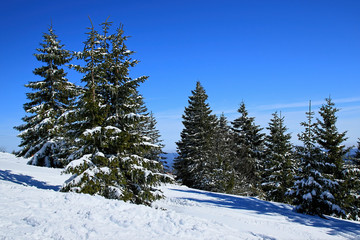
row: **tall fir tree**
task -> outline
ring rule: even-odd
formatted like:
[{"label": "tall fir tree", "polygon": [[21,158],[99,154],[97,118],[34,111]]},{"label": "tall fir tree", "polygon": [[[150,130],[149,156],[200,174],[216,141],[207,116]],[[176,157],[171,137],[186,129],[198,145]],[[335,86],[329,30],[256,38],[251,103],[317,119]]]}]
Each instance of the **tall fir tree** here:
[{"label": "tall fir tree", "polygon": [[360,221],[360,138],[357,146],[357,150],[353,159],[352,159],[350,171],[350,177],[348,180],[347,188],[349,192],[348,211],[348,218],[355,220]]},{"label": "tall fir tree", "polygon": [[262,185],[265,194],[265,198],[268,200],[280,202],[289,202],[285,194],[293,185],[294,163],[293,150],[292,152],[293,147],[290,141],[291,137],[290,133],[286,133],[287,129],[284,123],[284,117],[275,112],[272,118],[267,129],[271,132],[266,137],[265,143],[266,147],[265,154],[265,158]]},{"label": "tall fir tree", "polygon": [[235,153],[233,147],[234,142],[232,132],[231,134],[231,129],[225,116],[222,114],[219,118],[215,133],[214,142],[212,150],[212,154],[213,168],[212,175],[211,179],[213,179],[214,185],[212,188],[213,191],[220,192],[232,193],[233,189],[235,185],[235,171],[233,167],[233,163],[235,158]]},{"label": "tall fir tree", "polygon": [[343,186],[346,192],[345,193],[344,201],[342,207],[344,210],[346,215],[345,217],[349,219],[360,221],[360,142],[359,140],[356,152],[355,152],[354,156],[348,156],[345,163],[345,175],[346,177]]},{"label": "tall fir tree", "polygon": [[170,170],[166,163],[163,150],[162,150],[164,146],[163,142],[161,138],[160,131],[156,128],[157,122],[152,112],[149,112],[144,101],[143,97],[137,92],[134,96],[139,107],[136,113],[142,116],[142,118],[138,127],[139,134],[141,134],[148,143],[146,144],[150,147],[148,151],[145,151],[144,156],[145,158],[158,161],[163,165],[163,172]]},{"label": "tall fir tree", "polygon": [[317,120],[317,124],[315,130],[317,142],[323,153],[324,165],[324,176],[328,179],[329,185],[327,190],[329,203],[330,202],[328,211],[324,214],[335,214],[338,216],[344,215],[344,211],[340,208],[344,203],[344,199],[347,191],[344,184],[346,177],[347,179],[344,163],[345,155],[350,150],[344,147],[343,142],[346,141],[346,132],[339,133],[336,126],[337,118],[336,113],[340,110],[335,107],[335,105],[330,97],[325,99],[326,104],[323,104],[319,111],[320,116]]},{"label": "tall fir tree", "polygon": [[160,131],[156,128],[157,122],[152,112],[151,111],[146,119],[144,126],[144,135],[149,143],[151,147],[151,149],[145,154],[145,158],[154,160],[158,161],[163,165],[164,169],[164,171],[169,171],[169,167],[166,162],[164,157],[165,153],[162,149],[164,146],[163,141],[161,138]]},{"label": "tall fir tree", "polygon": [[304,131],[298,135],[299,140],[303,142],[303,146],[299,146],[297,149],[297,158],[300,166],[296,172],[294,185],[288,194],[292,199],[293,204],[296,206],[295,211],[302,213],[313,215],[317,215],[322,217],[327,213],[332,204],[329,200],[329,195],[327,191],[328,185],[330,183],[324,174],[324,167],[325,165],[323,155],[320,148],[316,144],[317,140],[315,131],[317,123],[313,122],[314,113],[311,109],[311,101],[309,104],[309,111],[305,113],[308,120],[300,123],[304,127]]},{"label": "tall fir tree", "polygon": [[[99,128],[107,115],[109,110],[105,102],[102,85],[105,81],[105,70],[103,66],[103,54],[109,50],[101,47],[100,43],[99,34],[92,24],[92,26],[87,33],[88,37],[84,44],[84,50],[76,53],[76,57],[84,62],[85,66],[77,65],[72,65],[70,66],[84,75],[81,81],[85,84],[79,96],[75,110],[69,113],[68,119],[69,125],[69,129],[68,134],[72,139],[75,149],[68,160],[77,159],[84,155],[97,152],[97,146],[99,146],[99,142],[100,136],[91,137],[99,131],[95,131],[95,128]],[[89,130],[94,129],[94,131]]]},{"label": "tall fir tree", "polygon": [[31,101],[24,104],[24,109],[29,115],[23,118],[24,124],[14,128],[22,132],[18,135],[22,139],[20,147],[24,147],[16,155],[31,158],[28,164],[51,167],[62,167],[63,163],[60,159],[61,154],[64,144],[64,130],[61,123],[58,120],[62,114],[72,108],[77,89],[75,85],[69,82],[66,78],[66,74],[62,66],[70,61],[70,54],[68,50],[63,49],[64,45],[61,45],[57,35],[54,32],[52,24],[46,33],[43,36],[43,42],[37,50],[40,53],[34,54],[37,60],[44,63],[44,65],[34,70],[34,74],[41,77],[43,80],[30,82],[25,86],[33,91],[27,93],[27,98]]},{"label": "tall fir tree", "polygon": [[235,173],[235,186],[233,192],[237,194],[246,195],[260,195],[261,190],[260,185],[260,177],[259,173],[262,167],[262,153],[265,133],[261,133],[262,129],[261,127],[255,124],[255,117],[249,117],[244,101],[242,102],[238,110],[240,116],[232,122],[233,139],[233,150],[235,153],[235,157],[233,161],[233,166]]},{"label": "tall fir tree", "polygon": [[102,24],[104,34],[99,34],[92,25],[88,34],[88,39],[85,43],[84,51],[78,55],[86,62],[85,66],[75,66],[79,71],[84,73],[85,90],[79,101],[76,119],[73,123],[73,134],[77,148],[69,158],[70,162],[66,168],[67,172],[74,174],[65,184],[61,191],[72,191],[91,194],[98,194],[108,198],[125,200],[138,204],[144,204],[149,205],[154,200],[161,198],[163,194],[155,188],[168,177],[162,173],[162,165],[157,160],[145,158],[146,154],[160,147],[152,143],[150,138],[142,132],[142,124],[148,117],[142,111],[141,97],[136,89],[149,77],[144,76],[135,79],[129,78],[129,70],[139,62],[130,58],[134,52],[127,49],[125,42],[128,38],[124,33],[122,25],[117,29],[116,34],[108,34],[111,23],[107,22]]},{"label": "tall fir tree", "polygon": [[184,128],[181,133],[181,139],[178,143],[177,141],[178,155],[174,162],[174,168],[176,172],[177,179],[181,181],[186,186],[207,190],[211,190],[215,184],[211,176],[213,163],[211,161],[211,156],[214,139],[214,132],[217,124],[217,120],[216,116],[211,114],[211,110],[208,103],[205,103],[208,97],[204,89],[198,81],[196,87],[188,101],[189,105],[185,109],[183,117],[183,122]]}]

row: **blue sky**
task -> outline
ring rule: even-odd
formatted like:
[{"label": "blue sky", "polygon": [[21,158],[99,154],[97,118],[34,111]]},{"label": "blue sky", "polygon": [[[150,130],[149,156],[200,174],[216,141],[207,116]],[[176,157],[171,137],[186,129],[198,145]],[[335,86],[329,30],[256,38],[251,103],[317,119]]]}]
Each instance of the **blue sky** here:
[{"label": "blue sky", "polygon": [[[90,16],[95,24],[100,24],[109,16],[115,27],[123,22],[126,35],[132,36],[127,43],[129,49],[136,51],[135,58],[141,61],[131,72],[132,77],[147,75],[151,78],[139,88],[149,109],[154,112],[167,152],[173,152],[176,148],[175,141],[179,140],[179,135],[182,128],[181,116],[197,80],[201,82],[209,96],[209,104],[215,114],[223,113],[231,120],[238,117],[236,111],[241,101],[245,102],[250,115],[254,116],[257,124],[266,127],[273,112],[281,111],[286,124],[293,136],[293,142],[298,144],[296,134],[302,130],[299,123],[305,119],[308,101],[313,100],[313,108],[316,112],[329,94],[341,110],[338,114],[338,127],[340,131],[348,131],[347,145],[354,145],[360,135],[360,1],[354,1],[272,0],[204,1],[200,0],[166,1],[92,1],[22,1],[16,0],[1,4],[0,24],[2,50],[0,60],[1,71],[0,110],[0,146],[9,151],[16,149],[21,140],[15,136],[19,133],[11,128],[22,123],[21,119],[25,114],[22,106],[27,101],[25,84],[29,81],[41,80],[31,72],[41,64],[33,56],[52,20],[56,33],[67,49],[78,51],[83,48]],[[79,84],[81,76],[69,70],[68,80]]]}]

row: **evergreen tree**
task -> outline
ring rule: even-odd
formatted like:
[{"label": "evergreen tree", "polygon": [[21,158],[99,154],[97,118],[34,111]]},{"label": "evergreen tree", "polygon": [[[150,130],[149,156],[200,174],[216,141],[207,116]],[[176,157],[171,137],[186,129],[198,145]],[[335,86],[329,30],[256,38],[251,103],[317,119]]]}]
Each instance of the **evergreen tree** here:
[{"label": "evergreen tree", "polygon": [[360,221],[360,140],[359,138],[357,149],[355,156],[351,165],[351,169],[349,182],[348,187],[350,193],[349,194],[349,198],[350,198],[348,210],[349,215],[348,217],[354,220]]},{"label": "evergreen tree", "polygon": [[326,168],[326,172],[332,175],[336,179],[341,179],[343,175],[342,172],[343,171],[344,157],[349,150],[345,148],[342,144],[347,139],[345,136],[347,132],[339,133],[336,126],[337,118],[335,114],[340,110],[335,108],[331,98],[326,98],[326,103],[321,107],[319,113],[322,119],[317,119],[317,125],[316,130],[317,142],[324,152],[327,167]]},{"label": "evergreen tree", "polygon": [[198,81],[196,84],[196,89],[192,92],[192,96],[189,97],[189,106],[185,108],[183,119],[184,128],[181,133],[181,140],[177,144],[179,154],[174,163],[174,168],[176,172],[177,179],[187,186],[207,190],[211,190],[215,184],[211,176],[212,168],[211,156],[214,139],[214,133],[217,123],[216,116],[212,115],[209,105],[206,101],[208,97],[206,94],[204,89]]},{"label": "evergreen tree", "polygon": [[345,216],[346,218],[359,221],[360,219],[360,140],[358,143],[357,150],[354,156],[348,156],[345,161],[344,166],[344,175],[345,177],[341,185],[344,190],[344,193],[341,207],[345,212]]},{"label": "evergreen tree", "polygon": [[109,50],[101,47],[100,43],[99,34],[92,25],[87,34],[88,38],[84,43],[84,47],[83,51],[75,53],[77,58],[85,62],[85,66],[77,65],[72,65],[70,66],[85,76],[80,80],[85,84],[79,96],[75,110],[69,113],[67,119],[69,122],[69,129],[68,134],[72,139],[75,149],[68,160],[70,161],[74,159],[81,158],[83,155],[97,152],[100,140],[99,131],[101,125],[108,113],[109,107],[105,101],[103,91],[103,83],[106,81],[105,76],[105,71],[103,61],[103,54]]},{"label": "evergreen tree", "polygon": [[215,183],[212,189],[213,191],[231,193],[234,187],[235,183],[235,172],[233,167],[233,163],[235,156],[233,149],[233,138],[230,127],[228,124],[226,117],[222,114],[219,119],[216,129],[212,151],[212,157],[213,165],[212,178],[214,183]]},{"label": "evergreen tree", "polygon": [[295,209],[297,212],[322,216],[328,212],[332,204],[329,200],[331,197],[327,191],[329,183],[330,183],[324,174],[324,167],[325,165],[322,152],[316,144],[316,136],[315,131],[316,127],[316,123],[313,122],[314,114],[311,110],[311,103],[310,101],[308,113],[306,111],[307,121],[301,123],[305,131],[298,135],[299,140],[303,142],[303,146],[297,148],[297,156],[299,164],[299,167],[296,173],[294,187],[287,193],[292,197],[294,206],[296,205]]},{"label": "evergreen tree", "polygon": [[130,57],[134,52],[127,49],[125,42],[129,38],[125,36],[121,25],[114,34],[107,34],[111,23],[107,22],[102,24],[103,34],[97,33],[92,25],[84,49],[78,56],[86,62],[85,66],[75,66],[79,71],[84,73],[85,88],[84,93],[80,98],[76,115],[77,120],[72,123],[74,139],[77,147],[69,159],[71,161],[66,168],[67,172],[75,174],[65,184],[62,191],[72,191],[91,194],[98,194],[108,198],[119,199],[139,204],[145,204],[149,205],[152,201],[162,197],[161,192],[154,188],[167,178],[162,172],[162,166],[158,160],[145,158],[149,153],[161,147],[151,142],[152,139],[145,135],[142,127],[148,116],[142,112],[143,106],[140,101],[141,97],[137,90],[138,86],[149,77],[144,76],[135,79],[129,78],[129,69],[137,64],[138,60],[134,60]]},{"label": "evergreen tree", "polygon": [[146,153],[145,158],[154,160],[158,161],[163,164],[164,170],[164,171],[168,171],[169,169],[166,162],[164,157],[162,156],[165,154],[162,149],[164,146],[159,130],[156,127],[157,122],[152,112],[151,111],[146,119],[144,126],[144,135],[149,143],[151,147],[151,149]]},{"label": "evergreen tree", "polygon": [[255,117],[249,117],[244,102],[242,102],[238,110],[241,115],[232,122],[232,128],[234,139],[234,145],[233,150],[235,153],[235,158],[233,162],[233,167],[236,174],[235,185],[233,192],[237,194],[246,195],[259,195],[260,191],[259,182],[260,184],[260,178],[259,173],[262,167],[261,156],[263,148],[264,138],[265,134],[261,133],[262,128],[255,124]]},{"label": "evergreen tree", "polygon": [[265,199],[280,202],[288,202],[287,198],[285,194],[293,185],[294,161],[292,149],[292,144],[290,143],[291,135],[286,133],[287,129],[284,123],[284,117],[275,112],[272,118],[267,129],[271,132],[266,137],[265,143],[266,147],[265,154],[265,168],[263,174],[263,179],[262,186],[265,193]]},{"label": "evergreen tree", "polygon": [[356,165],[360,165],[360,162],[358,162],[358,159],[360,159],[360,138],[359,138],[357,143],[358,143],[357,149],[355,154],[355,158],[357,159],[356,163],[358,164]]},{"label": "evergreen tree", "polygon": [[317,124],[315,130],[317,143],[318,143],[323,153],[324,163],[324,175],[328,180],[329,184],[327,189],[328,199],[330,203],[328,211],[324,214],[333,214],[342,215],[345,213],[338,207],[344,204],[344,198],[346,194],[346,190],[344,184],[343,184],[346,178],[346,173],[344,163],[345,156],[349,149],[346,149],[343,143],[347,139],[345,136],[347,132],[339,133],[336,126],[337,119],[336,114],[340,109],[335,108],[331,98],[326,99],[326,104],[322,105],[319,112],[321,119],[317,119]]},{"label": "evergreen tree", "polygon": [[22,132],[18,135],[22,139],[20,147],[24,147],[16,155],[31,158],[28,164],[51,167],[62,167],[63,164],[59,158],[64,144],[64,130],[58,120],[62,114],[72,108],[76,91],[76,87],[66,79],[66,74],[62,66],[70,61],[70,54],[68,50],[63,49],[64,45],[61,45],[51,25],[47,32],[43,36],[43,42],[37,50],[39,53],[35,54],[36,59],[44,63],[44,65],[34,70],[34,74],[41,77],[43,80],[30,82],[25,86],[33,91],[27,93],[27,98],[31,101],[24,104],[25,111],[30,114],[22,119],[26,123],[14,128]]},{"label": "evergreen tree", "polygon": [[148,159],[155,160],[163,164],[164,170],[168,170],[168,167],[164,157],[162,156],[165,154],[162,149],[164,147],[159,130],[156,127],[157,122],[152,112],[148,112],[148,110],[145,104],[143,97],[138,93],[136,93],[135,98],[139,107],[136,114],[140,114],[142,117],[141,121],[138,127],[139,134],[143,136],[148,143],[146,144],[150,147],[149,150],[145,152],[144,157]]}]

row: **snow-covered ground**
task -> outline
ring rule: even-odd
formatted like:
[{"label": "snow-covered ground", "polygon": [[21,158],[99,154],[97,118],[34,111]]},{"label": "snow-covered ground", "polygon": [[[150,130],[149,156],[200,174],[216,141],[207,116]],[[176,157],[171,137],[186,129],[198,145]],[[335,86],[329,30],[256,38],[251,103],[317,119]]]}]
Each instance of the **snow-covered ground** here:
[{"label": "snow-covered ground", "polygon": [[69,176],[61,174],[61,170],[38,167],[26,165],[26,159],[17,158],[10,154],[0,153],[0,239],[164,239],[168,240],[175,239],[287,239],[360,239],[360,223],[332,218],[327,220],[316,217],[293,213],[291,206],[259,200],[259,199],[207,192],[176,185],[168,185],[161,187],[167,198],[154,203],[152,207],[141,206],[114,200],[107,200],[102,197],[71,193],[63,193],[57,192],[61,185]]}]

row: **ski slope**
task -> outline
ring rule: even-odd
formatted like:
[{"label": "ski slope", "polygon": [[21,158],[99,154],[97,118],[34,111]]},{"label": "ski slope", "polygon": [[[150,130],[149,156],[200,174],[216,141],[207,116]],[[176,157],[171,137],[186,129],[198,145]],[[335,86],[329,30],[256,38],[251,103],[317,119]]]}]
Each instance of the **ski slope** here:
[{"label": "ski slope", "polygon": [[360,239],[360,223],[332,218],[328,220],[295,213],[289,205],[263,201],[256,198],[242,197],[231,195],[207,192],[176,185],[161,186],[166,198],[155,202],[152,207],[141,206],[114,200],[109,200],[102,197],[71,193],[61,193],[57,191],[69,175],[61,175],[61,170],[26,165],[27,159],[17,158],[10,154],[0,152],[0,239],[164,239],[168,240],[175,239],[299,239],[322,239],[326,240],[337,239]]}]

